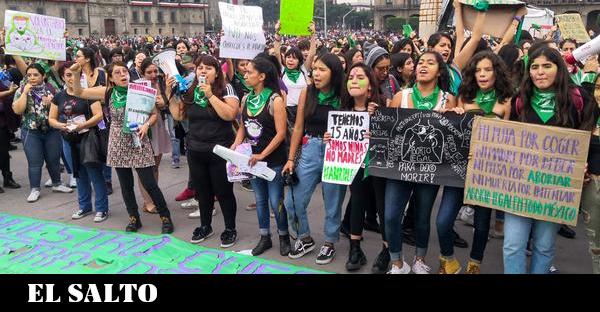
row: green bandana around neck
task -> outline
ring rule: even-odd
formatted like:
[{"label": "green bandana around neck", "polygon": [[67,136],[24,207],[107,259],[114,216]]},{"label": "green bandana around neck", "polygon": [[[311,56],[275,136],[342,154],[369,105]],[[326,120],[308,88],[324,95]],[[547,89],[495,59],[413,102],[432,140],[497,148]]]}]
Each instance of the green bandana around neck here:
[{"label": "green bandana around neck", "polygon": [[198,105],[203,108],[206,108],[208,104],[208,100],[202,90],[201,92],[199,87],[196,87],[194,91],[194,103]]},{"label": "green bandana around neck", "polygon": [[416,109],[423,110],[430,110],[434,108],[437,102],[438,97],[440,89],[436,84],[435,88],[433,93],[428,96],[423,97],[421,93],[418,88],[416,83],[412,88],[413,89],[412,96],[413,105]]},{"label": "green bandana around neck", "polygon": [[490,114],[492,111],[495,104],[497,100],[497,98],[495,90],[493,89],[487,92],[483,92],[480,88],[477,92],[476,96],[475,101],[478,105],[485,113],[486,114]]},{"label": "green bandana around neck", "polygon": [[285,66],[284,71],[285,75],[294,83],[297,83],[297,79],[298,80],[301,73],[300,70],[294,69],[289,69],[286,67]]},{"label": "green bandana around neck", "polygon": [[256,116],[259,111],[261,111],[269,99],[272,93],[272,90],[268,88],[264,88],[257,96],[253,90],[247,95],[246,99],[245,104],[247,108],[252,114],[252,116]]},{"label": "green bandana around neck", "polygon": [[533,94],[531,98],[531,105],[532,107],[543,122],[545,123],[553,117],[555,113],[555,107],[556,101],[555,96],[556,96],[555,92],[544,92],[535,87],[534,86]]},{"label": "green bandana around neck", "polygon": [[339,98],[336,97],[334,92],[332,91],[328,93],[319,92],[318,95],[318,104],[321,105],[329,105],[333,107],[334,109],[338,109],[340,106],[340,102]]},{"label": "green bandana around neck", "polygon": [[126,105],[128,87],[116,86],[113,89],[111,96],[112,104],[115,109],[120,109],[125,107]]},{"label": "green bandana around neck", "polygon": [[234,74],[242,84],[243,88],[245,92],[249,92],[253,89],[249,86],[248,86],[244,78],[244,76],[237,72]]}]

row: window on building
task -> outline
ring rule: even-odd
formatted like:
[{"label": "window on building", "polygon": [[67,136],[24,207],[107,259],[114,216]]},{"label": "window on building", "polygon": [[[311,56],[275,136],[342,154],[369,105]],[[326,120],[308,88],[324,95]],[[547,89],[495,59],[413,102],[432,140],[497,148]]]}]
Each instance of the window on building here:
[{"label": "window on building", "polygon": [[136,28],[134,28],[134,34],[137,35],[138,33],[138,29]]},{"label": "window on building", "polygon": [[66,8],[62,8],[61,11],[61,18],[65,19],[66,22],[69,22],[69,10]]},{"label": "window on building", "polygon": [[45,9],[43,7],[39,7],[36,9],[36,13],[41,15],[45,15]]},{"label": "window on building", "polygon": [[175,34],[175,28],[172,28],[172,34]]},{"label": "window on building", "polygon": [[159,34],[162,34],[162,28],[159,28]]},{"label": "window on building", "polygon": [[176,21],[176,12],[172,11],[171,14],[171,23],[175,23]]},{"label": "window on building", "polygon": [[78,31],[78,35],[81,36],[83,35],[83,29],[79,28]]},{"label": "window on building", "polygon": [[83,22],[85,20],[83,11],[85,10],[81,9],[77,9],[76,12],[77,20]]},{"label": "window on building", "polygon": [[145,34],[148,35],[149,33],[148,28],[145,29]]},{"label": "window on building", "polygon": [[147,23],[151,23],[150,14],[150,12],[146,12],[148,11],[144,12],[144,22]]},{"label": "window on building", "polygon": [[10,5],[9,10],[18,11],[18,8],[15,6],[11,6]]},{"label": "window on building", "polygon": [[158,13],[157,16],[158,23],[164,23],[163,12],[161,11],[156,12]]},{"label": "window on building", "polygon": [[133,11],[132,13],[132,17],[133,23],[139,23],[139,13],[137,11]]}]

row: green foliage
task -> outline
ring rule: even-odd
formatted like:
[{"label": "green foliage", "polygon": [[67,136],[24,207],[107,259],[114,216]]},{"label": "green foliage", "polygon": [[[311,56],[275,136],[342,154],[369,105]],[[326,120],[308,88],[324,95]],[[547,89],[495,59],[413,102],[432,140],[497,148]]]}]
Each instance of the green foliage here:
[{"label": "green foliage", "polygon": [[[403,25],[406,24],[406,19],[401,17],[390,17],[385,20],[385,29],[388,31],[398,32],[402,32],[403,30]],[[412,29],[415,29],[413,25],[410,26],[414,28]]]}]

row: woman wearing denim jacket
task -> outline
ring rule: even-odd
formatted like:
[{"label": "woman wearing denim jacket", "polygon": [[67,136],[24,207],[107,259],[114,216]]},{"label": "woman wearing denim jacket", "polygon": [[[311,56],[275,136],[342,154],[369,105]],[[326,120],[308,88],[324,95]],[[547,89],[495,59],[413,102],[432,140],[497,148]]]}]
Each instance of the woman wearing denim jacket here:
[{"label": "woman wearing denim jacket", "polygon": [[[572,84],[566,65],[558,51],[548,47],[541,47],[530,54],[530,61],[518,93],[513,99],[511,105],[511,120],[535,124],[561,127],[575,129],[591,129],[594,121],[591,102],[587,93]],[[561,224],[519,216],[509,213],[505,213],[505,235],[503,248],[504,268],[504,273],[511,274],[523,274],[529,272],[535,274],[545,274],[549,272],[555,253],[556,234]],[[527,270],[526,248],[530,233],[532,233],[532,252],[530,269]],[[574,103],[575,96],[580,96],[583,102],[583,113]],[[547,108],[552,105],[552,109]]]},{"label": "woman wearing denim jacket", "polygon": [[[283,169],[283,173],[292,173],[294,169],[294,163],[297,151],[301,143],[301,153],[295,173],[299,181],[297,185],[289,187],[285,200],[289,222],[297,234],[298,238],[293,249],[289,254],[290,258],[295,259],[300,258],[314,249],[315,243],[311,236],[306,210],[316,186],[321,180],[325,147],[323,136],[326,131],[329,111],[338,110],[340,106],[340,96],[345,72],[337,55],[327,53],[321,56],[316,60],[313,69],[313,84],[302,90],[299,103],[287,162]],[[334,244],[339,241],[339,231],[341,223],[341,206],[344,199],[346,187],[342,185],[327,183],[322,183],[325,214],[325,243],[322,247],[316,260],[316,264],[326,264],[331,262],[335,255]]]}]

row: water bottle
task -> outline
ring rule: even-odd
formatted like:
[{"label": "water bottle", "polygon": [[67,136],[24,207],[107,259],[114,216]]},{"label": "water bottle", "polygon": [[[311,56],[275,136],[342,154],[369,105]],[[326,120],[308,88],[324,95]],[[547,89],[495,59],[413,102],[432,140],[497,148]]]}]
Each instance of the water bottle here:
[{"label": "water bottle", "polygon": [[137,123],[130,123],[129,126],[129,128],[131,132],[133,143],[133,147],[135,148],[139,148],[142,146],[141,143],[140,139],[137,132],[139,128]]}]

